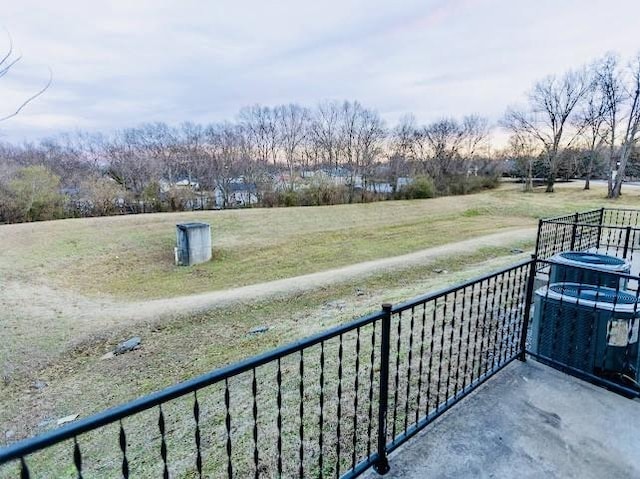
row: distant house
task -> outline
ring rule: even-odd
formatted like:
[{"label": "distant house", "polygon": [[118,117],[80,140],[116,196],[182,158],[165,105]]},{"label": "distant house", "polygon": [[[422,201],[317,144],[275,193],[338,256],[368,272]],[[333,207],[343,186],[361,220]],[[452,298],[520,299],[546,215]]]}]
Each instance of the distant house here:
[{"label": "distant house", "polygon": [[351,172],[347,169],[343,167],[334,167],[330,168],[326,168],[322,170],[327,177],[331,179],[334,184],[341,185],[347,184],[351,177]]},{"label": "distant house", "polygon": [[398,177],[396,181],[396,189],[399,190],[406,186],[407,186],[414,182],[413,178],[407,177]]},{"label": "distant house", "polygon": [[172,188],[184,189],[199,190],[200,187],[198,182],[196,181],[185,178],[174,182],[170,182],[162,178],[159,182],[160,192],[165,193],[169,191]]},{"label": "distant house", "polygon": [[374,182],[370,183],[367,183],[367,188],[366,186],[367,191],[368,191],[380,194],[389,194],[393,193],[393,188],[391,184],[386,182]]},{"label": "distant house", "polygon": [[228,183],[225,187],[217,186],[214,190],[214,199],[216,208],[235,207],[246,207],[258,203],[257,190],[255,183],[246,183],[243,178],[235,178]]}]

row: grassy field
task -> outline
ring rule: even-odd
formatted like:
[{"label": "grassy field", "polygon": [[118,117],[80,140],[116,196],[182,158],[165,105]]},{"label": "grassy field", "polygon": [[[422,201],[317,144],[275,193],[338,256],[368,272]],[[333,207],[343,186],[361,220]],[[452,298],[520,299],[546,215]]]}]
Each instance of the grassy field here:
[{"label": "grassy field", "polygon": [[[49,284],[95,296],[107,295],[125,299],[160,298],[223,289],[304,274],[359,262],[401,254],[497,231],[503,228],[533,226],[538,217],[601,206],[606,203],[601,187],[585,192],[575,187],[559,187],[556,194],[520,194],[518,186],[508,185],[494,191],[465,196],[420,200],[320,207],[215,211],[173,214],[157,214],[89,219],[76,219],[39,223],[0,226],[0,239],[4,248],[0,271],[4,277],[32,281],[39,279]],[[213,262],[190,268],[174,267],[175,224],[187,220],[207,221],[212,225],[214,254]],[[627,205],[640,205],[639,198],[631,193],[622,200]]]},{"label": "grassy field", "polygon": [[[207,312],[170,317],[110,327],[108,316],[100,314],[101,301],[124,301],[177,296],[262,282],[400,254],[510,228],[535,226],[538,217],[604,206],[640,206],[640,195],[631,190],[616,204],[605,200],[602,187],[584,193],[580,188],[561,185],[553,196],[539,192],[523,195],[516,186],[506,185],[495,191],[461,197],[310,208],[264,209],[115,217],[0,226],[0,238],[4,247],[0,268],[4,312],[0,322],[4,335],[1,355],[4,381],[0,383],[0,444],[52,428],[56,419],[73,413],[84,416],[317,331],[377,309],[382,301],[396,302],[479,274],[525,257],[511,254],[511,247],[532,248],[534,240],[499,248],[486,248],[463,255],[443,257],[437,263],[381,273],[299,294],[217,308]],[[215,257],[213,262],[193,268],[173,267],[174,224],[191,218],[212,223]],[[143,347],[138,351],[108,360],[100,359],[115,343],[133,335],[143,336]],[[44,294],[59,297],[60,306],[44,313],[50,302],[37,303]],[[262,325],[271,326],[268,332],[260,336],[248,335],[250,328]],[[34,380],[46,383],[46,387],[34,388]],[[107,333],[92,335],[99,327]]]},{"label": "grassy field", "polygon": [[[137,333],[143,337],[143,349],[105,361],[99,358],[113,343],[108,341],[79,350],[38,372],[38,378],[48,385],[39,391],[23,381],[16,381],[6,386],[0,400],[0,430],[11,430],[19,438],[52,429],[57,418],[76,413],[82,417],[207,371],[213,367],[229,363],[319,331],[378,309],[382,301],[399,302],[428,290],[455,283],[526,257],[510,254],[510,248],[487,248],[466,256],[442,258],[440,262],[399,272],[381,273],[359,281],[344,283],[336,287],[270,301],[213,310],[207,313],[175,318],[160,324],[137,325],[117,333],[125,336]],[[182,457],[192,446],[190,439],[192,433],[189,398],[166,408],[167,419],[180,439],[170,445],[172,457]],[[131,431],[130,456],[153,457],[158,441],[157,433],[152,433],[152,450],[141,431],[154,429],[156,418],[153,411],[126,422]],[[74,477],[68,456],[69,444],[36,458],[31,463],[34,471],[54,470],[62,477]],[[111,457],[111,472],[118,455],[115,428],[109,428],[112,433],[108,438],[93,434],[82,443],[99,449],[100,457]],[[220,387],[198,396],[203,404],[209,401],[208,413],[219,412]],[[247,415],[249,403],[235,393],[234,422]],[[336,408],[329,392],[335,389],[334,371],[327,374],[327,412]],[[224,428],[217,418],[206,426],[223,440]],[[270,326],[266,333],[256,336],[247,333],[255,326]],[[259,389],[273,390],[273,378],[259,382]],[[295,410],[289,406],[285,422],[290,425],[295,419]],[[313,377],[314,359],[308,356],[307,374]],[[151,464],[146,464],[140,472],[141,477],[148,477]],[[295,365],[284,364],[287,370],[295,371]],[[334,359],[327,359],[327,367],[331,370]],[[218,447],[209,440],[208,446],[213,451]],[[336,427],[328,415],[329,429]],[[235,384],[235,390],[242,394],[242,386]],[[435,273],[446,266],[448,273]],[[183,472],[176,477],[194,477]],[[295,385],[288,385],[287,390],[296,391]],[[513,246],[527,247],[532,243]],[[104,444],[104,450],[94,444]],[[250,389],[244,384],[244,393]]]}]

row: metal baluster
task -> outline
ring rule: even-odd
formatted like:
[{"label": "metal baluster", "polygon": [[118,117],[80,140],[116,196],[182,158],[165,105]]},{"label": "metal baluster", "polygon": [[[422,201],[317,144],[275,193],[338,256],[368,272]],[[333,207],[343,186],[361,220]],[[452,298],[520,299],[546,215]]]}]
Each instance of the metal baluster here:
[{"label": "metal baluster", "polygon": [[492,335],[493,323],[494,309],[496,296],[498,288],[498,277],[494,275],[493,280],[493,285],[491,289],[491,304],[485,311],[485,320],[489,321],[488,327],[488,331],[486,331],[486,335],[483,332],[483,336],[486,336],[486,348],[485,352],[484,365],[484,371],[481,375],[486,373],[489,368],[490,354],[492,346],[491,339]]},{"label": "metal baluster", "polygon": [[[429,354],[429,358],[427,372],[427,392],[425,413],[425,417],[428,417],[430,408],[431,392],[432,388],[431,386],[432,372],[434,349],[435,337],[435,333],[437,317],[437,297],[433,301],[433,308],[431,330],[431,334]],[[426,309],[426,302],[425,307]]]},{"label": "metal baluster", "polygon": [[127,443],[125,431],[123,427],[122,421],[120,421],[119,440],[119,445],[122,452],[122,462],[121,467],[122,475],[124,479],[128,479],[129,475],[129,467],[128,460],[126,452],[127,448]]},{"label": "metal baluster", "polygon": [[552,243],[553,247],[552,251],[549,252],[548,256],[551,256],[557,252],[558,252],[557,242],[558,232],[562,226],[554,223],[554,232],[553,239]]},{"label": "metal baluster", "polygon": [[253,444],[254,448],[253,452],[254,468],[254,478],[257,479],[259,478],[259,461],[258,438],[258,417],[257,394],[257,386],[256,369],[255,366],[252,370],[252,390],[253,402],[252,406],[253,424]]},{"label": "metal baluster", "polygon": [[504,348],[505,336],[505,327],[508,316],[508,301],[510,290],[510,285],[511,271],[500,274],[502,287],[499,307],[498,308],[498,335],[496,338],[496,342],[497,350],[494,359],[495,368],[499,367],[502,361],[502,356]]},{"label": "metal baluster", "polygon": [[230,400],[230,395],[228,382],[228,378],[225,378],[225,394],[224,392],[226,414],[225,421],[226,430],[227,438],[226,442],[227,462],[227,473],[229,478],[233,477],[232,451],[231,430]]},{"label": "metal baluster", "polygon": [[524,313],[527,306],[526,295],[526,289],[525,272],[527,267],[519,267],[517,274],[517,293],[515,301],[516,301],[516,312],[514,321],[511,345],[509,352],[509,356],[510,358],[518,352],[519,352],[520,340],[522,333],[522,329],[524,317]]},{"label": "metal baluster", "polygon": [[444,352],[444,347],[445,333],[447,306],[448,294],[444,294],[444,303],[442,317],[442,330],[441,337],[439,358],[438,373],[438,377],[436,389],[436,410],[440,409],[441,402],[440,399],[440,390],[442,374],[442,368]]},{"label": "metal baluster", "polygon": [[83,478],[82,471],[82,458],[80,449],[77,441],[77,437],[74,436],[74,450],[73,455],[74,459],[74,463],[77,473],[77,477],[78,479],[82,479]]},{"label": "metal baluster", "polygon": [[360,362],[360,326],[356,330],[356,351],[355,368],[354,391],[355,389],[354,402],[353,426],[352,455],[352,469],[355,469],[357,452],[358,409],[359,376]]},{"label": "metal baluster", "polygon": [[373,396],[374,374],[375,348],[375,343],[376,327],[377,321],[372,322],[371,346],[369,380],[369,398],[368,419],[367,438],[368,436],[367,447],[367,458],[370,458],[371,454],[372,427],[373,413]]},{"label": "metal baluster", "polygon": [[514,306],[515,310],[512,325],[511,342],[509,350],[509,360],[517,353],[520,342],[521,330],[524,309],[525,307],[525,298],[524,283],[525,269],[521,265],[516,272],[516,288],[514,300]]},{"label": "metal baluster", "polygon": [[299,414],[300,418],[299,433],[299,477],[304,478],[304,356],[303,351],[301,348],[299,359],[299,373],[300,377],[299,386]]},{"label": "metal baluster", "polygon": [[336,477],[340,477],[341,442],[341,423],[342,401],[342,376],[343,368],[342,364],[343,354],[343,336],[341,333],[339,336],[338,365],[338,387],[337,392],[338,398],[337,409],[336,448]]},{"label": "metal baluster", "polygon": [[449,342],[448,362],[447,369],[447,374],[445,390],[445,405],[448,404],[449,399],[450,395],[449,391],[452,372],[453,358],[453,347],[455,330],[456,322],[457,302],[458,296],[458,290],[454,290],[453,300],[452,315],[450,327],[451,331]]},{"label": "metal baluster", "polygon": [[[489,306],[489,296],[491,293],[491,277],[486,280],[487,285],[484,292],[484,303],[482,307],[482,318],[481,327],[477,328],[480,330],[480,341],[478,353],[478,369],[475,375],[477,380],[482,374],[482,369],[484,365],[484,359],[486,351],[485,348],[485,344],[487,324],[487,310]],[[473,376],[471,377],[472,381],[474,381]],[[480,321],[480,317],[478,317],[478,321]]]},{"label": "metal baluster", "polygon": [[196,427],[195,428],[196,459],[196,465],[199,478],[202,478],[202,466],[201,443],[201,436],[199,423],[200,421],[200,411],[199,404],[197,396],[197,391],[194,391],[194,398],[193,413]]},{"label": "metal baluster", "polygon": [[[472,318],[474,318],[474,305],[476,293],[475,292],[477,283],[473,283],[471,287],[471,295],[469,307],[469,317],[467,323],[468,323],[466,340],[467,338],[467,345],[464,364],[464,370],[462,388],[462,392],[464,392],[466,388],[467,384],[467,378],[469,374],[469,365],[470,353],[475,354],[475,343],[473,342],[471,328]],[[471,356],[471,361],[473,361],[473,356]],[[477,315],[476,320],[477,322]]]},{"label": "metal baluster", "polygon": [[629,244],[632,230],[630,226],[628,226],[624,229],[625,233],[625,236],[623,250],[623,254],[622,256],[625,260],[627,257],[629,248]]},{"label": "metal baluster", "polygon": [[420,412],[423,372],[424,348],[425,336],[426,314],[426,304],[422,303],[422,319],[421,323],[420,344],[420,358],[419,362],[418,383],[418,391],[416,404],[415,419],[415,424],[418,424]]},{"label": "metal baluster", "polygon": [[496,368],[499,363],[499,356],[503,334],[501,329],[502,327],[502,319],[504,315],[504,298],[505,290],[508,285],[506,283],[504,273],[502,273],[497,277],[501,278],[499,284],[500,288],[500,292],[498,296],[498,303],[497,308],[494,308],[494,314],[497,313],[495,334],[493,344],[493,353],[491,367],[492,370]]},{"label": "metal baluster", "polygon": [[26,463],[23,457],[21,457],[20,460],[20,478],[23,479],[30,479],[30,473]]},{"label": "metal baluster", "polygon": [[[483,342],[484,338],[484,320],[481,320],[481,314],[486,314],[486,303],[488,295],[488,281],[487,283],[486,290],[483,290],[484,279],[479,284],[478,297],[476,315],[474,339],[474,346],[470,379],[469,383],[472,385],[474,381],[474,377],[476,376],[476,362],[478,361],[477,368],[480,369],[482,365]],[[484,296],[485,301],[484,308],[482,306],[482,300]],[[480,344],[478,346],[478,340],[480,340]]]},{"label": "metal baluster", "polygon": [[319,453],[318,457],[319,465],[319,477],[322,478],[324,477],[323,472],[323,456],[324,458],[323,449],[323,433],[324,419],[323,415],[324,401],[324,364],[325,360],[324,353],[324,340],[320,344],[321,349],[320,358],[320,375],[319,379],[320,385],[320,391],[319,404],[320,408],[319,415]]},{"label": "metal baluster", "polygon": [[[464,332],[466,303],[467,287],[462,289],[462,304],[461,306],[459,334],[457,352],[457,357],[455,373],[454,378],[454,389],[453,393],[454,397],[457,396],[459,389],[460,362],[462,355],[462,340]],[[468,352],[468,342],[467,347],[465,352]]]},{"label": "metal baluster", "polygon": [[504,315],[506,323],[502,326],[503,334],[503,338],[501,346],[500,363],[501,365],[506,359],[509,354],[511,345],[514,302],[514,296],[516,287],[515,282],[516,273],[513,269],[509,271],[507,280],[508,284],[506,296],[506,308],[507,310]]},{"label": "metal baluster", "polygon": [[158,426],[160,431],[161,437],[161,456],[163,463],[163,478],[168,479],[169,477],[168,467],[167,460],[167,450],[165,432],[165,421],[163,412],[162,405],[159,405],[159,413]]},{"label": "metal baluster", "polygon": [[277,429],[278,433],[277,440],[277,463],[278,473],[280,477],[283,471],[282,460],[282,387],[281,360],[279,357],[277,360],[277,408]]},{"label": "metal baluster", "polygon": [[406,394],[405,403],[404,426],[404,433],[406,434],[408,425],[409,405],[410,394],[411,384],[411,369],[413,352],[412,350],[413,346],[414,334],[415,312],[415,307],[411,307],[411,312],[410,327],[409,346],[407,368],[407,375]]},{"label": "metal baluster", "polygon": [[616,248],[616,254],[617,256],[618,252],[620,244],[620,231],[621,231],[619,227],[619,215],[620,211],[618,210],[616,210],[616,218],[615,223],[618,228],[616,228],[617,235]]},{"label": "metal baluster", "polygon": [[394,384],[394,409],[393,414],[392,437],[392,441],[396,436],[396,428],[397,410],[398,400],[399,378],[400,351],[401,349],[401,332],[402,316],[402,312],[398,312],[398,317],[396,353],[396,365]]},{"label": "metal baluster", "polygon": [[378,411],[377,452],[378,456],[377,460],[373,467],[378,474],[383,475],[389,471],[389,467],[387,455],[386,442],[387,437],[388,395],[390,358],[390,345],[392,305],[385,302],[382,306],[381,331],[380,360],[379,404]]},{"label": "metal baluster", "polygon": [[539,255],[544,248],[543,244],[545,244],[544,231],[543,226],[544,228],[544,223],[542,219],[539,219],[535,244],[535,250]]}]

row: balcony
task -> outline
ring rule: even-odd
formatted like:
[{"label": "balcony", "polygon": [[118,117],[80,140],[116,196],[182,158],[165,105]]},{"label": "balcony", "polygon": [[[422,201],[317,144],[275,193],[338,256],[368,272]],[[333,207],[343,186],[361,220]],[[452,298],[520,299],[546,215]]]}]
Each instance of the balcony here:
[{"label": "balcony", "polygon": [[[574,307],[592,303],[578,295],[574,302],[555,301],[553,309],[541,309],[536,301],[549,300],[549,293],[533,294],[550,277],[553,255],[565,250],[600,251],[633,260],[638,246],[637,211],[604,209],[541,221],[534,258],[455,286],[394,305],[384,305],[380,311],[313,336],[195,378],[30,439],[0,448],[0,477],[342,477],[387,474],[391,477],[514,477],[640,477],[640,409],[637,365],[639,272],[614,272],[613,303],[601,315],[608,326],[603,340],[596,342],[595,326],[588,330]],[[624,320],[616,313],[618,294],[624,286],[629,305]],[[577,267],[578,292],[594,269]],[[613,334],[624,326],[627,335]],[[546,349],[536,347],[546,338]]]},{"label": "balcony", "polygon": [[[640,401],[633,401],[534,361],[512,363],[414,438],[389,456],[391,471],[384,477],[413,479],[432,478],[511,478],[515,477],[530,478],[640,478],[640,433]],[[369,479],[381,477],[372,472],[364,476]]]}]

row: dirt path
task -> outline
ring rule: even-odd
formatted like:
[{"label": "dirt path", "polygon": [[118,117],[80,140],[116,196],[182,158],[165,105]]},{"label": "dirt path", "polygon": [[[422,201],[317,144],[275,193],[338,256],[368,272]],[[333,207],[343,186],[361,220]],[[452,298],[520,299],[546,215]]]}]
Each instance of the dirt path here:
[{"label": "dirt path", "polygon": [[344,267],[242,287],[193,295],[123,304],[121,313],[127,317],[143,319],[160,315],[199,311],[236,302],[265,299],[270,297],[293,294],[347,281],[388,270],[398,270],[431,263],[443,257],[470,253],[485,247],[507,246],[514,243],[534,239],[536,232],[536,228],[526,228],[505,231],[426,249],[407,254],[359,263]]},{"label": "dirt path", "polygon": [[408,254],[360,263],[325,271],[231,289],[165,299],[125,302],[106,297],[96,298],[83,296],[73,291],[51,287],[45,283],[25,283],[0,277],[0,331],[8,331],[12,338],[0,351],[0,376],[5,377],[19,377],[33,373],[57,360],[64,353],[78,348],[82,351],[99,343],[113,343],[124,329],[135,332],[143,324],[161,324],[170,318],[185,314],[271,298],[288,296],[362,278],[385,271],[399,271],[417,266],[427,266],[445,258],[474,253],[484,247],[506,247],[535,238],[535,228],[509,230],[427,249]]},{"label": "dirt path", "polygon": [[65,325],[75,331],[115,326],[136,321],[152,320],[164,315],[175,315],[205,310],[238,302],[246,302],[299,293],[385,271],[397,270],[432,263],[443,257],[470,253],[484,247],[506,246],[521,241],[531,240],[535,234],[535,228],[504,230],[493,234],[430,248],[407,254],[354,264],[349,266],[231,289],[163,299],[128,302],[119,301],[108,298],[95,299],[81,296],[71,291],[56,289],[43,284],[28,284],[13,282],[3,282],[0,305],[19,316],[28,317],[41,325],[41,320],[54,320],[58,327]]},{"label": "dirt path", "polygon": [[58,356],[61,350],[72,349],[109,337],[115,331],[133,326],[137,323],[152,323],[161,322],[166,318],[230,305],[234,303],[245,303],[296,294],[386,271],[396,271],[416,266],[424,266],[446,257],[473,253],[483,247],[507,246],[535,238],[535,228],[509,230],[418,251],[413,253],[366,262],[310,274],[225,290],[163,299],[128,302],[119,301],[108,297],[102,298],[85,297],[73,291],[55,288],[43,283],[27,283],[0,279],[0,307],[5,312],[0,317],[0,330],[10,331],[16,339],[0,352],[0,373],[8,374],[21,363],[25,369],[34,369]]}]

